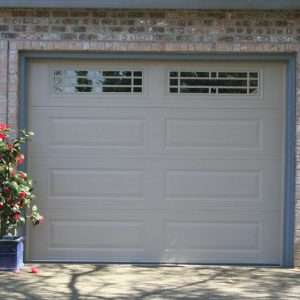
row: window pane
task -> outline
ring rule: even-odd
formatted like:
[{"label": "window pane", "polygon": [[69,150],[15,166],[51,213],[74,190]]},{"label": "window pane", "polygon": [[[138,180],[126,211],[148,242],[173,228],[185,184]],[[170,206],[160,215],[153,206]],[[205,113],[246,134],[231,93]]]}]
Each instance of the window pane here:
[{"label": "window pane", "polygon": [[93,88],[92,87],[82,86],[76,86],[75,89],[76,92],[92,92],[93,90]]},{"label": "window pane", "polygon": [[53,82],[55,85],[58,85],[63,83],[63,78],[61,77],[54,77]]},{"label": "window pane", "polygon": [[142,72],[140,71],[135,71],[134,73],[134,77],[135,76],[141,77],[142,76]]},{"label": "window pane", "polygon": [[182,93],[209,93],[209,89],[207,88],[181,88],[180,91]]},{"label": "window pane", "polygon": [[[119,70],[104,70],[106,71],[98,70],[53,70],[52,93],[76,93],[80,92],[89,93],[96,93],[96,94],[117,92],[122,93],[122,92],[129,93],[141,93],[143,89],[143,71]],[[131,76],[135,74],[135,78]]]},{"label": "window pane", "polygon": [[104,85],[131,85],[131,79],[120,78],[116,78],[110,79],[111,78],[107,78],[102,81],[103,86]]},{"label": "window pane", "polygon": [[122,77],[126,77],[131,76],[132,72],[130,71],[103,71],[103,76],[111,76]]},{"label": "window pane", "polygon": [[170,93],[178,93],[178,88],[170,88]]},{"label": "window pane", "polygon": [[247,86],[247,80],[227,80],[209,79],[205,80],[199,79],[181,79],[180,82],[181,85],[192,86]]},{"label": "window pane", "polygon": [[142,85],[142,79],[134,79],[134,85]]},{"label": "window pane", "polygon": [[245,72],[218,72],[218,77],[221,78],[247,78],[247,73]]},{"label": "window pane", "polygon": [[247,94],[247,89],[240,89],[226,88],[228,89],[224,88],[219,88],[218,90],[219,94]]},{"label": "window pane", "polygon": [[201,77],[199,78],[205,77],[209,77],[209,72],[181,72],[180,75],[182,77]]},{"label": "window pane", "polygon": [[[174,93],[194,93],[204,94],[208,93],[217,95],[220,94],[254,94],[259,94],[259,89],[258,72],[238,71],[187,71],[177,71],[179,72],[173,71],[169,72],[169,93]],[[177,90],[174,88],[180,88]]]},{"label": "window pane", "polygon": [[258,73],[256,72],[250,72],[249,75],[250,78],[258,78]]},{"label": "window pane", "polygon": [[178,84],[178,79],[170,79],[170,85],[174,85],[177,86]]},{"label": "window pane", "polygon": [[253,87],[257,87],[258,83],[258,81],[256,80],[250,80],[250,86]]},{"label": "window pane", "polygon": [[63,91],[63,87],[61,86],[53,86],[52,92],[55,93],[62,93]]},{"label": "window pane", "polygon": [[54,70],[53,74],[55,75],[53,76],[63,76],[63,71],[61,70]]},{"label": "window pane", "polygon": [[143,92],[142,91],[142,87],[134,87],[133,91],[139,93]]},{"label": "window pane", "polygon": [[105,92],[111,93],[116,92],[114,93],[121,92],[131,92],[131,87],[103,87],[102,91]]},{"label": "window pane", "polygon": [[178,77],[178,72],[170,72],[170,77]]}]

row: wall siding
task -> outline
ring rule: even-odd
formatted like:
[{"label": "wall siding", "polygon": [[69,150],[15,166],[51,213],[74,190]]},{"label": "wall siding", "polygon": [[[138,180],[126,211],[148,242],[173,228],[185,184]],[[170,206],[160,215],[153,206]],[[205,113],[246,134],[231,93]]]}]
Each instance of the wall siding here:
[{"label": "wall siding", "polygon": [[13,129],[17,129],[18,111],[18,71],[19,53],[24,50],[71,51],[137,52],[150,53],[232,53],[273,53],[292,53],[297,55],[297,138],[296,158],[297,162],[296,187],[295,266],[300,266],[300,105],[300,11],[256,11],[172,10],[83,10],[71,9],[67,10],[47,9],[0,9],[0,122],[7,122]]}]

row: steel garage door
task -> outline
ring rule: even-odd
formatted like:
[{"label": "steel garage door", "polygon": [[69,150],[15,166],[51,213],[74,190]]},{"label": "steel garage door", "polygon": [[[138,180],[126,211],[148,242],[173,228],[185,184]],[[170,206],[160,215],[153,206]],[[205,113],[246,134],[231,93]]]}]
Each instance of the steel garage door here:
[{"label": "steel garage door", "polygon": [[28,260],[69,261],[218,263],[250,263],[281,264],[283,193],[284,64],[279,63],[205,62],[179,62],[75,61],[31,60],[28,71],[28,126],[37,134],[29,148],[29,172],[36,181],[36,191],[40,208],[47,218],[45,224],[28,231]]}]

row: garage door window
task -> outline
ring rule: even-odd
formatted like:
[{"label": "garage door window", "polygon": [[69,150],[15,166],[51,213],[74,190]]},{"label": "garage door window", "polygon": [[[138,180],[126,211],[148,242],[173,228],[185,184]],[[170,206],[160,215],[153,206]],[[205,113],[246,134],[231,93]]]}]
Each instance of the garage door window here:
[{"label": "garage door window", "polygon": [[169,71],[169,94],[208,94],[221,95],[226,94],[247,95],[258,95],[259,91],[259,71],[244,72],[234,71],[235,72],[221,71]]},{"label": "garage door window", "polygon": [[106,93],[143,93],[143,71],[139,70],[56,70],[58,69],[52,71],[52,93],[55,94],[89,93],[99,94]]}]

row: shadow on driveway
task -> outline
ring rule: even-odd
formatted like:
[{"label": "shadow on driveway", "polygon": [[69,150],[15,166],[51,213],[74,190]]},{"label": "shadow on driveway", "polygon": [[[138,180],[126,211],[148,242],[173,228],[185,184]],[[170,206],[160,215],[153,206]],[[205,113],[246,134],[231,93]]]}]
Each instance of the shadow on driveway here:
[{"label": "shadow on driveway", "polygon": [[38,268],[40,272],[36,275],[31,273],[31,265],[26,265],[19,274],[11,272],[0,272],[0,299],[28,299],[32,300],[49,299],[61,300],[66,299],[152,299],[222,299],[226,300],[233,299],[300,299],[300,269],[261,268],[257,267],[204,266],[192,265],[119,265],[65,264],[34,264],[33,266]]}]

